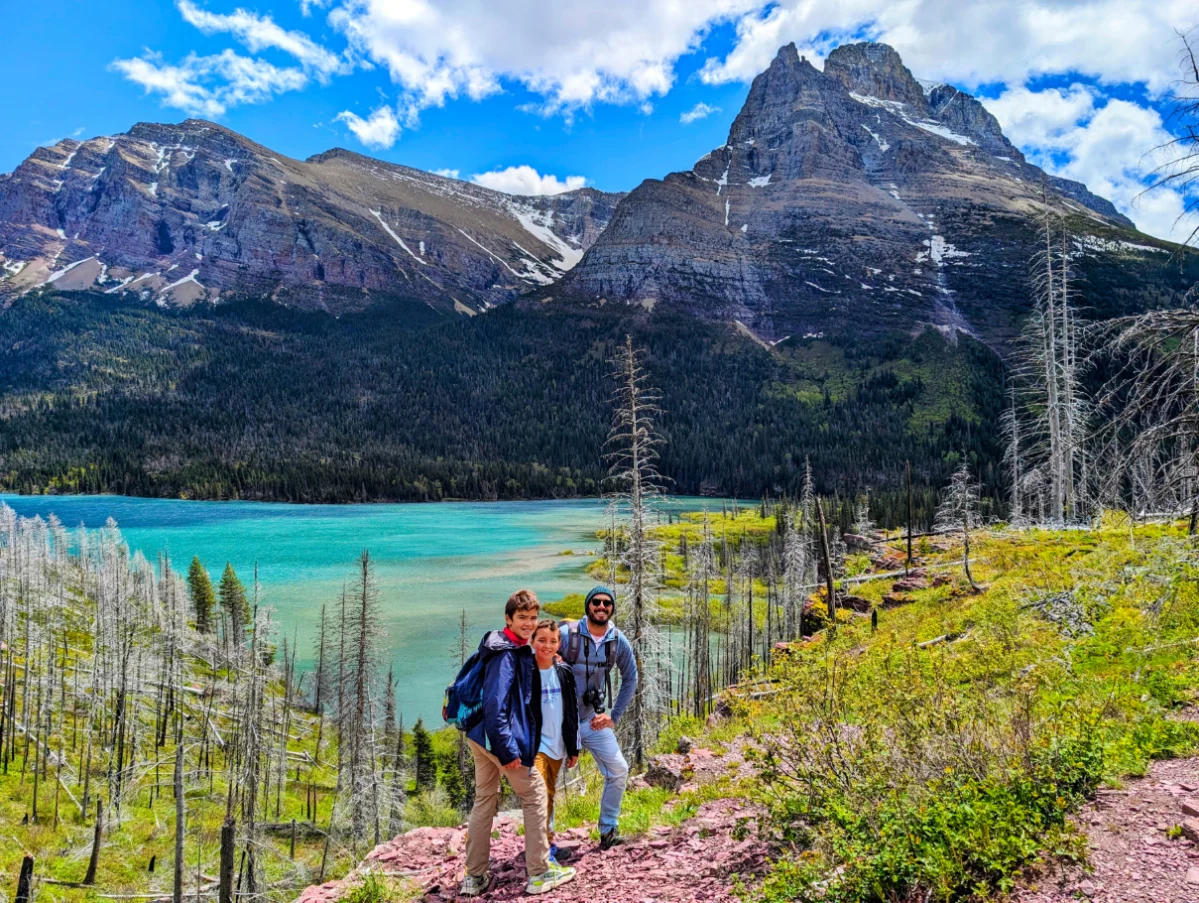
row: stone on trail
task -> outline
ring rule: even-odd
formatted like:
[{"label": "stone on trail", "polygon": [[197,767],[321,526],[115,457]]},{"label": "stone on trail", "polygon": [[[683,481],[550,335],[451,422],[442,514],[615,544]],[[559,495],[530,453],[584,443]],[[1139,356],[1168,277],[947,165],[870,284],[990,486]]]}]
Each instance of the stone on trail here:
[{"label": "stone on trail", "polygon": [[1181,823],[1182,834],[1194,843],[1199,844],[1199,819],[1195,818],[1187,818]]},{"label": "stone on trail", "polygon": [[683,758],[674,753],[650,758],[649,765],[644,777],[645,782],[651,786],[669,790],[677,793],[681,788],[684,782],[683,767]]},{"label": "stone on trail", "polygon": [[1182,801],[1181,808],[1183,813],[1188,816],[1199,817],[1199,801],[1189,799]]}]

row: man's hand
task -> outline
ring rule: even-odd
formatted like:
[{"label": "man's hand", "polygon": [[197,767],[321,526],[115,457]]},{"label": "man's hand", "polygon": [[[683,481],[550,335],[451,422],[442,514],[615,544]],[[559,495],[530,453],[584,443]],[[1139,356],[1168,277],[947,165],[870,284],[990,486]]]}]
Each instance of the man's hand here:
[{"label": "man's hand", "polygon": [[606,713],[594,715],[589,724],[592,730],[600,730],[613,727],[614,723],[612,717]]},{"label": "man's hand", "polygon": [[514,770],[520,767],[522,763],[518,757],[507,764],[502,765],[502,769],[507,770]]},{"label": "man's hand", "polygon": [[577,764],[579,756],[569,756],[566,762],[566,768],[569,769],[574,768]]}]

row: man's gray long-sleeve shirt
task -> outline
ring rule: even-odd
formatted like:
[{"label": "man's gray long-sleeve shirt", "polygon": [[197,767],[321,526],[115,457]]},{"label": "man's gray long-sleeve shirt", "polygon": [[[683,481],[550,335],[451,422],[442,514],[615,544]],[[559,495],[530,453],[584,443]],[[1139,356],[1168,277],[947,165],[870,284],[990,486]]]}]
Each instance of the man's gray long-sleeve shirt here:
[{"label": "man's gray long-sleeve shirt", "polygon": [[[620,688],[615,701],[609,700],[609,713],[614,721],[618,721],[631,702],[637,687],[639,676],[634,652],[630,642],[613,624],[609,623],[606,634],[598,641],[590,635],[585,618],[576,624],[582,639],[578,661],[571,666],[574,674],[578,701],[580,722],[589,721],[595,713],[592,707],[584,703],[583,697],[589,687],[605,688],[605,669],[603,665],[606,655],[620,675]],[[561,629],[560,654],[565,657],[568,648],[570,631],[575,625],[564,625]]]}]

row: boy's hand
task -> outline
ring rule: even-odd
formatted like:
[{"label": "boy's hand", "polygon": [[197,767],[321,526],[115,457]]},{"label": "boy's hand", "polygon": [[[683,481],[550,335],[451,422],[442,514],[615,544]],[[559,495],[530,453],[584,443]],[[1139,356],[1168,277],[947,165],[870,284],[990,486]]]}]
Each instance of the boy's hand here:
[{"label": "boy's hand", "polygon": [[566,762],[566,768],[569,769],[573,768],[577,765],[578,759],[578,755],[569,757]]},{"label": "boy's hand", "polygon": [[594,715],[589,724],[592,730],[600,730],[613,727],[614,723],[612,717],[606,713]]},{"label": "boy's hand", "polygon": [[502,765],[502,769],[507,770],[513,770],[518,768],[521,766],[521,762],[518,757],[517,759],[513,759],[509,764]]}]

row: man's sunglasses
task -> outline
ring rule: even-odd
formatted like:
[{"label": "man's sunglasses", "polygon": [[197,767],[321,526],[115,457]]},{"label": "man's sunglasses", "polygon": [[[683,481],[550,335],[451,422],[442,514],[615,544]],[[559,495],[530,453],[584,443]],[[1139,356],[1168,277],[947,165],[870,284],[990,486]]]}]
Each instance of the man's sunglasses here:
[{"label": "man's sunglasses", "polygon": [[596,598],[591,600],[590,604],[593,606],[601,606],[609,608],[613,607],[614,604],[612,600]]}]

